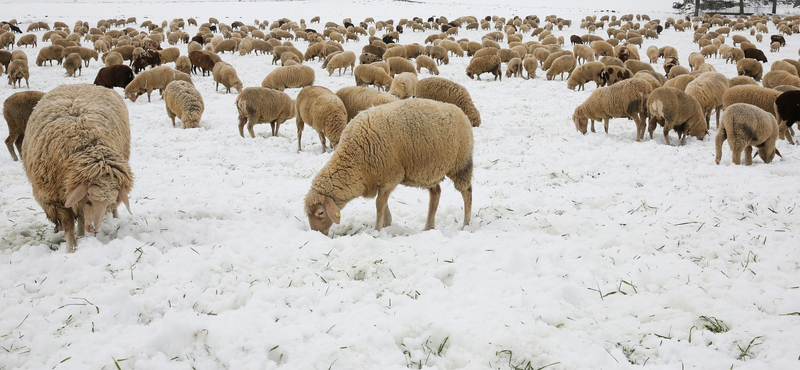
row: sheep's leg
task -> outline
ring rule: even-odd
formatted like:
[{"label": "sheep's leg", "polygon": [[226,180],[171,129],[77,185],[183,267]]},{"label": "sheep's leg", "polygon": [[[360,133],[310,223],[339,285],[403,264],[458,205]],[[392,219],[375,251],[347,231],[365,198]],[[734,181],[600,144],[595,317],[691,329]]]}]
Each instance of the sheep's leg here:
[{"label": "sheep's leg", "polygon": [[276,121],[272,121],[274,122],[270,122],[272,134],[272,136],[277,136],[276,123]]},{"label": "sheep's leg", "polygon": [[745,144],[744,152],[745,156],[744,158],[745,164],[746,165],[751,165],[753,157],[752,156],[752,146],[747,144]]},{"label": "sheep's leg", "polygon": [[384,225],[385,217],[388,207],[388,198],[392,190],[394,190],[394,186],[390,188],[380,188],[377,195],[376,200],[376,209],[377,213],[376,217],[375,230],[381,230],[382,226],[387,226],[389,225]]},{"label": "sheep's leg", "polygon": [[[666,145],[670,145],[669,135],[668,135],[670,130],[669,126],[665,124],[663,130],[664,137]],[[681,141],[681,145],[683,145],[683,141]],[[652,134],[651,137],[652,139]]]},{"label": "sheep's leg", "polygon": [[148,88],[146,92],[147,92],[148,102],[148,103],[151,102],[151,95],[152,89],[150,88]]},{"label": "sheep's leg", "polygon": [[176,125],[175,120],[176,115],[167,107],[166,110],[169,118],[171,119],[173,127],[177,126]]},{"label": "sheep's leg", "polygon": [[298,144],[298,153],[301,151],[302,133],[304,127],[304,123],[303,121],[298,114],[296,121],[297,128]]},{"label": "sheep's leg", "polygon": [[67,242],[67,247],[66,252],[71,253],[75,252],[77,244],[75,234],[75,220],[74,215],[71,210],[67,209],[60,209],[57,215],[58,219],[58,223],[54,231],[57,232],[60,230],[63,230],[65,234],[64,235]]},{"label": "sheep's leg", "polygon": [[424,230],[429,230],[435,228],[435,214],[438,207],[439,202],[441,194],[441,188],[439,184],[438,184],[433,187],[428,189],[430,194],[428,213],[425,228]]},{"label": "sheep's leg", "polygon": [[81,211],[77,216],[77,229],[76,236],[79,237],[83,237],[85,234],[85,219]]},{"label": "sheep's leg", "polygon": [[650,139],[651,140],[655,139],[654,138],[654,131],[657,125],[657,120],[654,118],[656,117],[651,117],[649,121],[648,127],[648,131]]},{"label": "sheep's leg", "polygon": [[[242,137],[244,137],[243,130],[245,125],[248,121],[248,118],[245,116],[239,116],[239,124],[238,126],[241,138]],[[248,129],[251,133],[252,135],[252,125],[248,125]]]},{"label": "sheep's leg", "polygon": [[325,153],[327,150],[325,136],[323,132],[322,131],[318,131],[318,134],[322,145],[322,149],[323,149],[322,153]]},{"label": "sheep's leg", "polygon": [[604,127],[606,135],[608,132],[609,124],[609,120],[607,117],[604,121]]},{"label": "sheep's leg", "polygon": [[596,132],[595,129],[594,125],[595,121],[593,120],[591,120],[591,132],[594,132],[592,133]]},{"label": "sheep's leg", "polygon": [[8,136],[8,137],[5,141],[6,144],[9,152],[14,161],[18,161],[17,155],[16,154],[14,150],[14,146],[13,145],[17,138],[16,136]]},{"label": "sheep's leg", "polygon": [[716,149],[715,163],[718,164],[720,163],[722,154],[722,147],[727,137],[726,132],[724,126],[718,131],[718,132],[715,139],[715,151]]}]

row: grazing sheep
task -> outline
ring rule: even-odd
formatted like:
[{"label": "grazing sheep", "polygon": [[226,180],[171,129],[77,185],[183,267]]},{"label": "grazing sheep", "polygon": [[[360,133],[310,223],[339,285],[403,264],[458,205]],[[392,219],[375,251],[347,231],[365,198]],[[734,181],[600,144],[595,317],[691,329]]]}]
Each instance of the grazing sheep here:
[{"label": "grazing sheep", "polygon": [[611,86],[595,89],[584,102],[575,109],[573,116],[573,120],[578,131],[584,134],[587,132],[588,120],[592,120],[592,132],[594,132],[594,121],[603,120],[606,134],[608,130],[609,118],[625,117],[634,120],[637,128],[636,141],[642,140],[646,129],[647,107],[647,100],[652,89],[651,85],[647,81],[637,78],[632,78],[617,83]]},{"label": "grazing sheep", "polygon": [[705,57],[703,54],[696,52],[691,52],[688,58],[690,68],[691,72],[700,67],[700,65],[705,64]]},{"label": "grazing sheep", "polygon": [[190,60],[188,56],[179,56],[175,61],[175,69],[179,71],[187,74],[191,73],[191,69],[192,65]]},{"label": "grazing sheep", "polygon": [[[159,51],[161,60],[161,63],[166,63],[175,62],[180,56],[180,49],[176,47],[172,47]],[[190,73],[187,71],[182,71],[185,73]]]},{"label": "grazing sheep", "polygon": [[94,50],[85,47],[75,46],[71,46],[69,47],[65,47],[62,51],[62,57],[65,57],[72,53],[78,53],[80,56],[84,64],[84,66],[88,67],[91,59],[98,60],[99,54]]},{"label": "grazing sheep", "polygon": [[295,117],[295,106],[294,102],[286,93],[269,88],[261,87],[249,87],[242,90],[236,99],[236,104],[238,112],[239,126],[238,125],[240,136],[244,137],[244,126],[247,125],[248,131],[251,137],[255,138],[253,127],[256,124],[269,122],[272,130],[272,136],[278,136],[279,126],[287,120]]},{"label": "grazing sheep", "polygon": [[606,65],[603,72],[601,76],[603,79],[603,86],[610,86],[616,84],[617,82],[632,78],[634,74],[626,68],[615,65]]},{"label": "grazing sheep", "polygon": [[470,60],[469,64],[466,68],[466,75],[472,79],[475,75],[479,81],[480,79],[480,74],[489,72],[494,75],[496,81],[498,79],[502,80],[502,75],[501,60],[499,56],[495,55],[489,55],[491,56],[474,57]]},{"label": "grazing sheep", "polygon": [[45,62],[49,62],[52,67],[52,61],[56,60],[58,65],[61,65],[63,60],[62,53],[64,48],[62,46],[54,45],[49,45],[51,46],[46,46],[40,49],[36,61],[36,66],[42,66]]},{"label": "grazing sheep", "polygon": [[512,58],[508,63],[506,73],[506,78],[515,77],[521,77],[523,68],[522,61],[520,58]]},{"label": "grazing sheep", "polygon": [[350,86],[339,89],[336,94],[342,101],[346,109],[349,123],[358,113],[371,107],[397,101],[399,100],[396,96],[388,93],[382,92],[363,86]]},{"label": "grazing sheep", "polygon": [[[779,136],[781,139],[785,139],[791,144],[795,144],[795,143],[792,137],[792,126],[795,122],[800,121],[800,91],[795,90],[783,92],[775,101],[775,112],[779,127]],[[11,148],[8,140],[6,141],[9,146],[9,151]]]},{"label": "grazing sheep", "polygon": [[536,56],[532,54],[529,54],[524,57],[523,61],[523,67],[527,73],[526,79],[535,78],[536,76],[536,72],[538,64],[538,60]]},{"label": "grazing sheep", "polygon": [[741,49],[737,48],[733,48],[731,49],[730,49],[729,53],[726,57],[726,64],[729,62],[735,63],[745,58],[744,51]]},{"label": "grazing sheep", "polygon": [[174,69],[168,66],[160,66],[143,71],[137,75],[135,77],[125,88],[125,97],[134,102],[136,101],[138,97],[145,93],[147,94],[148,102],[151,102],[151,94],[154,89],[159,89],[159,91],[163,96],[163,90],[168,84],[174,80]]},{"label": "grazing sheep", "polygon": [[19,47],[24,45],[27,48],[28,45],[32,45],[33,47],[37,47],[38,43],[37,40],[38,42],[37,36],[34,34],[27,34],[25,35],[20,37],[16,44],[18,48]]},{"label": "grazing sheep", "polygon": [[408,60],[401,57],[392,57],[384,59],[389,66],[389,74],[393,79],[396,74],[405,73],[405,72],[412,73],[416,75],[417,73],[416,69],[413,63]]},{"label": "grazing sheep", "polygon": [[595,41],[592,41],[590,44],[591,49],[593,49],[596,56],[602,57],[603,56],[614,56],[614,49],[612,45],[605,41],[599,40]]},{"label": "grazing sheep", "polygon": [[192,65],[192,73],[196,73],[196,69],[200,69],[202,73],[202,76],[204,76],[208,73],[212,73],[215,64],[220,61],[219,56],[211,52],[204,50],[199,50],[195,51],[190,51],[188,56]]},{"label": "grazing sheep", "polygon": [[302,136],[304,124],[308,124],[318,132],[324,154],[326,150],[326,136],[331,146],[334,149],[339,142],[342,131],[348,122],[346,108],[340,98],[330,90],[321,86],[309,86],[302,89],[298,95],[296,105],[296,121],[298,133],[298,152],[301,152]]},{"label": "grazing sheep", "polygon": [[745,49],[743,47],[744,51],[744,56],[745,58],[754,59],[761,62],[765,63],[769,62],[768,61],[766,57],[763,52],[763,51],[753,48]]},{"label": "grazing sheep", "polygon": [[396,75],[393,79],[389,93],[401,99],[406,99],[415,95],[416,87],[418,82],[416,74],[409,72],[404,72]]},{"label": "grazing sheep", "polygon": [[21,88],[21,83],[22,79],[25,79],[27,88],[30,88],[29,83],[29,69],[27,61],[19,59],[15,59],[10,62],[7,70],[8,80],[8,84],[15,88],[18,83]]},{"label": "grazing sheep", "polygon": [[779,52],[780,50],[781,44],[778,42],[774,42],[770,44],[770,52]]},{"label": "grazing sheep", "polygon": [[722,116],[721,124],[715,140],[716,148],[716,164],[720,163],[721,159],[723,142],[727,139],[732,152],[732,162],[737,165],[741,164],[741,157],[743,150],[745,155],[744,160],[745,165],[752,165],[752,159],[751,155],[753,146],[757,147],[757,154],[766,163],[770,163],[776,154],[782,157],[780,153],[775,146],[779,131],[777,122],[774,116],[753,105],[741,103],[737,103],[728,106]]},{"label": "grazing sheep", "polygon": [[355,61],[356,57],[354,52],[350,51],[346,51],[338,53],[331,58],[330,61],[326,61],[327,63],[326,67],[330,77],[332,75],[333,71],[338,69],[339,76],[341,76],[343,69],[345,73],[348,67],[350,67],[352,76],[354,73],[355,65]]},{"label": "grazing sheep", "polygon": [[19,160],[14,150],[14,144],[22,157],[22,145],[28,120],[35,106],[44,94],[43,92],[33,91],[25,91],[13,94],[4,101],[3,108],[3,115],[8,127],[9,135],[5,140],[9,153],[14,161]]},{"label": "grazing sheep", "polygon": [[651,85],[652,89],[655,89],[663,86],[660,81],[656,76],[664,77],[652,71],[640,71],[635,74],[632,78],[637,78],[646,81]]},{"label": "grazing sheep", "polygon": [[650,63],[657,63],[657,61],[659,57],[659,51],[658,47],[654,46],[650,46],[646,51],[646,55],[648,56]]},{"label": "grazing sheep", "polygon": [[565,55],[572,55],[572,52],[571,52],[567,50],[560,50],[562,51],[558,51],[550,53],[547,57],[542,64],[542,70],[547,71],[551,66],[554,61],[558,58]]},{"label": "grazing sheep", "polygon": [[674,129],[678,135],[681,145],[685,145],[686,136],[694,136],[701,140],[708,134],[704,113],[699,102],[695,98],[679,89],[668,87],[661,87],[652,91],[648,97],[647,106],[650,118],[648,131],[651,139],[653,139],[653,133],[657,124],[662,125],[666,145],[670,145],[669,131]]},{"label": "grazing sheep", "polygon": [[723,106],[725,109],[732,104],[741,103],[745,103],[753,105],[775,116],[775,102],[782,92],[756,85],[741,85],[729,88],[723,96]]},{"label": "grazing sheep", "polygon": [[770,71],[781,70],[785,71],[795,76],[798,76],[798,71],[797,67],[793,64],[786,60],[780,60],[772,63],[770,67]]},{"label": "grazing sheep", "polygon": [[[671,67],[669,72],[667,75],[667,79],[672,79],[681,75],[688,74],[690,73],[689,69],[683,66],[677,65]],[[704,66],[711,66],[707,64],[701,64],[699,68],[701,68]]]},{"label": "grazing sheep", "polygon": [[743,85],[759,85],[759,83],[753,78],[749,76],[736,76],[734,77],[729,79],[729,88],[736,86]]},{"label": "grazing sheep", "polygon": [[761,81],[762,77],[763,69],[762,65],[754,59],[746,58],[738,61],[737,64],[737,74],[740,76],[747,76],[751,77],[757,81]]},{"label": "grazing sheep", "polygon": [[579,91],[584,89],[584,84],[590,81],[594,81],[598,88],[603,84],[603,80],[602,73],[605,69],[605,65],[601,62],[591,61],[575,68],[567,82],[567,87],[571,90],[575,90],[576,86]]},{"label": "grazing sheep", "polygon": [[723,106],[723,97],[725,93],[729,88],[727,79],[723,74],[712,72],[707,72],[699,75],[685,87],[685,92],[695,98],[699,102],[704,114],[708,127],[710,127],[710,123],[711,111],[716,109],[717,126],[719,126],[720,113]]},{"label": "grazing sheep", "polygon": [[481,123],[481,118],[480,113],[475,106],[468,91],[464,86],[445,78],[437,77],[430,77],[418,81],[416,91],[414,96],[418,98],[427,99],[453,104],[460,108],[467,116],[470,122],[473,127],[479,127]]},{"label": "grazing sheep", "polygon": [[368,53],[362,53],[359,57],[359,64],[369,64],[382,60],[381,57],[378,56],[374,54]]},{"label": "grazing sheep", "polygon": [[690,74],[683,74],[673,78],[669,79],[664,83],[663,87],[671,87],[676,88],[682,91],[686,91],[685,90],[686,85],[695,79],[695,76]]},{"label": "grazing sheep", "polygon": [[127,109],[123,100],[117,93],[101,87],[87,84],[75,84],[57,86],[42,97],[29,119],[22,148],[25,171],[32,186],[34,197],[42,207],[48,219],[56,225],[56,231],[64,230],[67,243],[67,252],[76,251],[75,221],[79,222],[77,236],[98,231],[105,215],[111,211],[116,218],[116,207],[123,202],[130,212],[128,196],[133,184],[133,177],[128,162],[130,151],[130,130]]},{"label": "grazing sheep", "polygon": [[282,91],[286,88],[300,88],[313,85],[315,78],[315,74],[313,68],[303,65],[294,65],[290,66],[284,66],[276,68],[268,75],[264,79],[260,86]]},{"label": "grazing sheep", "polygon": [[587,62],[595,61],[595,54],[593,49],[588,46],[581,44],[576,44],[573,49],[573,53],[576,57],[576,59],[580,64]]},{"label": "grazing sheep", "polygon": [[121,87],[124,89],[134,78],[134,74],[131,68],[125,65],[111,65],[113,66],[101,68],[94,81],[95,85],[101,86],[112,89],[115,87]]},{"label": "grazing sheep", "polygon": [[76,69],[81,74],[82,68],[82,59],[78,53],[72,53],[67,55],[63,62],[63,66],[66,71],[66,76],[78,77],[75,75]]},{"label": "grazing sheep", "polygon": [[184,128],[197,128],[204,110],[204,105],[202,97],[198,90],[190,83],[185,81],[173,81],[167,85],[164,91],[164,96],[166,111],[168,116],[172,121],[173,127],[175,127],[175,117],[177,116],[183,123]]},{"label": "grazing sheep", "polygon": [[788,85],[793,86],[800,87],[800,77],[790,73],[783,70],[773,70],[765,74],[763,78],[762,85],[767,88],[773,88],[780,85]]},{"label": "grazing sheep", "polygon": [[354,74],[356,86],[361,86],[365,84],[369,85],[371,84],[376,86],[378,90],[387,91],[391,85],[392,79],[386,71],[379,67],[375,66],[376,62],[372,64],[361,64],[355,68]]},{"label": "grazing sheep", "polygon": [[416,59],[416,70],[419,74],[422,68],[426,68],[430,74],[439,75],[439,71],[435,61],[431,58],[425,55],[419,55]]},{"label": "grazing sheep", "polygon": [[222,83],[226,89],[226,93],[230,93],[231,86],[238,92],[241,93],[243,85],[234,68],[230,64],[223,62],[219,62],[214,65],[212,72],[213,78],[216,83],[216,91],[218,91],[219,84]]},{"label": "grazing sheep", "polygon": [[571,77],[572,73],[576,66],[577,62],[574,56],[570,55],[563,55],[554,60],[551,66],[547,71],[546,76],[547,80],[553,80],[555,75],[560,74],[562,82],[564,78],[563,74],[566,72],[568,73],[568,78]]},{"label": "grazing sheep", "polygon": [[111,51],[103,55],[102,60],[104,63],[106,67],[108,67],[116,65],[122,65],[124,60],[121,54],[117,52]]},{"label": "grazing sheep", "polygon": [[[377,216],[375,230],[391,225],[392,219],[387,203],[390,193],[400,184],[429,189],[430,199],[425,230],[435,227],[435,215],[441,192],[440,183],[446,176],[451,179],[464,200],[464,227],[469,224],[472,200],[473,140],[472,131],[466,116],[452,105],[421,99],[409,99],[376,107],[360,114],[348,125],[342,134],[342,142],[328,162],[315,177],[305,200],[305,210],[311,229],[327,234],[331,225],[340,223],[340,210],[351,200],[359,196],[376,197]],[[421,134],[427,140],[416,140]]]},{"label": "grazing sheep", "polygon": [[630,59],[624,62],[624,67],[631,71],[631,73],[635,75],[637,72],[645,70],[650,71],[654,71],[654,69],[649,63],[637,60]]}]

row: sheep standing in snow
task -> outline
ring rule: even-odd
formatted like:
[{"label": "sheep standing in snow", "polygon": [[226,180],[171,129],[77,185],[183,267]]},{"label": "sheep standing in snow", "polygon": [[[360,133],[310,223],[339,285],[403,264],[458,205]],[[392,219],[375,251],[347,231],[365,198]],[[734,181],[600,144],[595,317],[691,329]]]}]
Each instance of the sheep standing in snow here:
[{"label": "sheep standing in snow", "polygon": [[430,77],[418,81],[415,96],[418,98],[429,99],[456,105],[467,115],[473,127],[478,127],[481,123],[481,117],[480,113],[475,106],[467,89],[463,86],[446,78],[436,77]]},{"label": "sheep standing in snow", "polygon": [[227,93],[229,93],[232,86],[237,92],[242,93],[243,85],[234,68],[230,64],[223,62],[217,62],[212,69],[212,74],[213,78],[216,83],[216,91],[218,91],[219,84],[222,83],[225,88]]},{"label": "sheep standing in snow", "polygon": [[3,115],[7,123],[9,135],[5,140],[5,142],[13,160],[17,162],[18,158],[14,150],[14,144],[22,156],[22,145],[28,120],[35,106],[44,94],[43,92],[35,91],[25,91],[11,95],[4,101],[3,108]]},{"label": "sheep standing in snow", "polygon": [[176,115],[183,122],[184,128],[197,128],[204,110],[204,105],[202,97],[198,90],[189,82],[183,81],[173,81],[165,87],[164,96],[166,111],[168,116],[171,120],[174,128]]},{"label": "sheep standing in snow", "polygon": [[741,156],[744,151],[744,165],[752,165],[752,147],[756,147],[758,156],[766,163],[770,163],[776,154],[782,157],[780,153],[775,146],[779,130],[774,116],[755,106],[742,103],[736,103],[727,107],[722,115],[720,127],[715,140],[716,148],[716,163],[719,164],[721,160],[723,143],[727,139],[732,152],[732,162],[737,165],[741,164]]},{"label": "sheep standing in snow", "polygon": [[409,72],[405,72],[396,75],[393,80],[389,93],[401,99],[406,99],[414,96],[418,82],[416,74]]},{"label": "sheep standing in snow", "polygon": [[277,136],[281,124],[287,120],[295,117],[295,105],[293,100],[284,92],[269,88],[261,87],[249,87],[244,89],[236,98],[236,106],[238,111],[239,129],[240,136],[244,137],[244,126],[247,125],[248,131],[251,137],[255,138],[253,127],[256,124],[270,122],[273,136]]},{"label": "sheep standing in snow", "polygon": [[609,118],[623,117],[632,119],[637,126],[636,141],[642,140],[646,129],[647,107],[647,100],[652,90],[652,86],[647,81],[637,78],[633,78],[616,83],[611,86],[595,89],[585,102],[574,109],[573,120],[577,129],[584,135],[587,131],[588,121],[592,119],[592,132],[594,132],[594,121],[604,120],[605,133],[608,133]]},{"label": "sheep standing in snow", "polygon": [[320,86],[310,86],[302,89],[297,97],[296,107],[296,120],[298,136],[298,152],[301,152],[301,142],[302,132],[306,123],[318,132],[324,154],[326,150],[326,136],[331,146],[334,149],[339,142],[342,131],[347,123],[347,112],[343,102],[339,97],[327,88]]},{"label": "sheep standing in snow", "polygon": [[670,146],[669,131],[674,129],[678,135],[681,145],[685,144],[686,136],[694,136],[702,140],[708,132],[703,111],[699,102],[695,98],[679,89],[668,87],[662,87],[654,90],[649,94],[647,105],[650,118],[648,130],[651,139],[653,139],[653,133],[657,124],[662,124],[666,144]]},{"label": "sheep standing in snow", "polygon": [[488,55],[490,56],[473,57],[466,68],[466,74],[471,80],[475,75],[479,81],[480,79],[480,74],[485,73],[491,73],[496,81],[499,78],[502,82],[502,75],[501,60],[499,56],[495,55]]}]

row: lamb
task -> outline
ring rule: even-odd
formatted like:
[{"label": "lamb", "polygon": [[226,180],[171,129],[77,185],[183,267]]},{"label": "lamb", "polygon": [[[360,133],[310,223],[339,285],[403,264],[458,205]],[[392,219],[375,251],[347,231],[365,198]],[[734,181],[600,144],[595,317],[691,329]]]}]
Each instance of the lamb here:
[{"label": "lamb", "polygon": [[238,125],[240,136],[244,137],[244,132],[243,130],[246,123],[250,137],[255,138],[253,127],[256,124],[269,122],[271,126],[273,136],[278,136],[279,126],[287,120],[295,117],[295,105],[293,100],[284,92],[269,88],[261,87],[249,87],[242,90],[236,99],[236,104],[238,112],[239,126]]},{"label": "lamb", "polygon": [[413,63],[408,60],[401,57],[392,57],[388,58],[385,58],[385,60],[389,66],[390,71],[389,72],[390,77],[394,78],[396,74],[405,73],[407,72],[416,75],[416,69]]},{"label": "lamb", "polygon": [[15,59],[10,62],[7,70],[8,80],[8,84],[15,88],[18,83],[21,88],[21,82],[23,78],[25,79],[27,88],[30,88],[29,83],[29,69],[27,61],[19,59]]},{"label": "lamb", "polygon": [[133,176],[128,161],[130,150],[130,130],[127,109],[123,100],[117,93],[101,87],[87,84],[75,84],[57,86],[42,97],[29,119],[22,148],[25,171],[31,183],[35,199],[42,207],[48,219],[56,225],[56,231],[64,230],[68,253],[76,251],[75,220],[78,222],[77,236],[82,236],[85,232],[94,233],[100,228],[103,217],[109,212],[116,216],[116,207],[123,202],[130,212],[128,195],[133,185]]},{"label": "lamb", "polygon": [[355,68],[354,76],[355,78],[356,86],[361,86],[365,84],[373,84],[380,90],[387,91],[391,85],[392,79],[384,69],[377,67],[373,64],[362,64]]},{"label": "lamb", "polygon": [[125,65],[111,65],[113,66],[101,68],[94,81],[95,85],[101,86],[112,89],[115,87],[121,87],[124,89],[134,78],[134,74],[131,68]]},{"label": "lamb", "polygon": [[574,70],[577,63],[575,57],[571,55],[564,55],[559,57],[553,62],[551,66],[547,71],[546,76],[547,80],[552,80],[556,74],[561,74],[561,79],[563,82],[563,75],[566,71],[568,74],[568,78],[572,76],[572,71]]},{"label": "lamb", "polygon": [[774,116],[755,106],[742,103],[738,103],[728,106],[722,116],[721,124],[715,140],[716,148],[716,164],[720,163],[721,159],[723,142],[727,139],[732,152],[732,162],[737,165],[741,164],[741,156],[743,150],[745,155],[744,160],[745,165],[752,165],[752,159],[751,155],[753,146],[757,147],[757,154],[766,163],[771,163],[776,153],[782,157],[780,153],[775,146],[779,131],[777,122]]},{"label": "lamb", "polygon": [[594,81],[599,88],[603,83],[602,73],[605,69],[605,65],[600,62],[592,61],[577,67],[573,72],[567,82],[567,87],[573,91],[577,85],[579,91],[584,89],[584,84],[590,81]]},{"label": "lamb", "polygon": [[175,69],[182,72],[187,74],[191,73],[191,69],[192,65],[190,60],[188,56],[179,56],[175,61]]},{"label": "lamb", "polygon": [[13,160],[17,162],[18,158],[14,150],[14,145],[16,145],[17,150],[22,157],[22,145],[24,138],[25,130],[30,116],[34,108],[44,94],[43,92],[33,91],[25,91],[13,94],[4,101],[3,108],[3,115],[8,127],[9,134],[5,142]]},{"label": "lamb", "polygon": [[493,74],[496,80],[499,78],[502,82],[502,75],[501,60],[499,56],[495,55],[489,55],[491,56],[474,57],[470,60],[469,64],[466,68],[466,75],[472,79],[475,75],[479,81],[480,79],[480,74],[488,72]]},{"label": "lamb", "polygon": [[175,119],[177,115],[183,123],[184,128],[197,128],[204,110],[204,105],[202,97],[198,90],[190,83],[185,81],[173,81],[167,85],[164,92],[164,96],[166,111],[168,116],[172,121],[173,127],[175,127]]},{"label": "lamb", "polygon": [[592,131],[594,132],[594,121],[603,119],[606,133],[608,132],[608,123],[610,118],[625,117],[634,120],[637,128],[636,141],[642,140],[646,129],[647,107],[647,100],[652,89],[651,85],[643,79],[632,78],[617,83],[611,86],[595,89],[587,100],[576,108],[573,115],[573,120],[578,131],[585,134],[587,130],[588,120],[592,119]]},{"label": "lamb", "polygon": [[158,89],[163,95],[163,90],[168,84],[174,80],[174,69],[168,66],[160,66],[158,67],[143,71],[137,75],[135,77],[125,88],[125,97],[133,102],[144,93],[146,93],[148,98],[148,102],[150,102],[151,94],[154,89]]},{"label": "lamb", "polygon": [[227,93],[229,93],[232,86],[237,92],[241,93],[243,85],[234,68],[230,64],[223,62],[219,62],[214,65],[212,72],[213,78],[216,83],[216,91],[218,91],[219,84],[222,83],[225,88]]},{"label": "lamb", "polygon": [[761,81],[762,77],[763,69],[762,65],[754,59],[746,58],[738,61],[737,64],[737,72],[739,76],[748,76],[753,78],[757,81]]},{"label": "lamb", "polygon": [[323,153],[326,151],[326,136],[332,148],[334,148],[338,145],[342,131],[348,122],[346,108],[340,98],[330,90],[321,86],[309,86],[302,89],[298,95],[296,105],[296,121],[298,133],[298,152],[301,152],[302,136],[303,127],[306,123],[317,131],[322,145]]},{"label": "lamb", "polygon": [[327,70],[330,76],[332,75],[333,71],[338,69],[339,73],[340,77],[343,69],[345,73],[348,67],[350,67],[352,76],[354,74],[355,64],[356,57],[354,51],[346,51],[338,53],[331,58],[331,60],[327,62]]},{"label": "lamb", "polygon": [[727,79],[723,74],[712,72],[707,72],[699,75],[685,87],[685,92],[695,98],[700,104],[704,113],[706,121],[710,128],[710,121],[711,111],[716,109],[717,126],[719,126],[720,113],[723,106],[723,97],[728,88],[728,83]]},{"label": "lamb", "polygon": [[393,102],[398,101],[397,97],[391,94],[382,92],[363,86],[350,86],[339,89],[336,94],[342,101],[346,109],[349,123],[358,113],[371,107]]},{"label": "lamb", "polygon": [[313,68],[303,65],[294,65],[290,66],[284,66],[276,68],[269,74],[264,79],[261,84],[262,87],[271,88],[282,92],[285,88],[301,88],[307,86],[313,85],[315,78],[315,74]]},{"label": "lamb", "polygon": [[763,78],[762,85],[767,88],[772,88],[781,85],[788,85],[793,86],[800,87],[800,77],[797,76],[783,70],[775,70],[766,73]]},{"label": "lamb", "polygon": [[681,145],[685,145],[686,136],[694,136],[701,140],[708,134],[704,113],[699,102],[695,98],[679,89],[668,87],[661,87],[652,91],[648,98],[647,107],[650,117],[648,132],[652,140],[656,124],[662,124],[666,144],[670,146],[669,131],[674,129],[678,135]]},{"label": "lamb", "polygon": [[467,116],[473,127],[479,127],[481,123],[481,118],[480,113],[475,106],[467,89],[463,86],[446,78],[434,77],[431,77],[419,80],[415,94],[416,98],[428,99],[453,104],[460,108]]},{"label": "lamb", "polygon": [[435,61],[431,58],[425,55],[419,55],[416,59],[416,70],[419,74],[422,68],[426,68],[430,74],[439,75],[439,71]]},{"label": "lamb", "polygon": [[[781,139],[785,139],[791,144],[796,144],[792,138],[792,126],[795,122],[800,121],[800,91],[785,91],[775,100],[775,112],[779,127],[779,136]],[[9,151],[11,148],[8,140],[6,141],[9,146]]]},{"label": "lamb", "polygon": [[401,99],[406,99],[415,95],[416,87],[418,82],[416,74],[409,72],[404,72],[396,75],[393,80],[390,88],[389,93]]},{"label": "lamb", "polygon": [[61,65],[63,60],[62,53],[64,48],[62,46],[54,45],[49,45],[51,46],[46,46],[40,49],[36,61],[36,66],[43,66],[44,62],[49,62],[52,67],[52,61],[55,60],[58,62],[58,65]]},{"label": "lamb", "polygon": [[[387,203],[390,194],[398,184],[429,189],[430,199],[425,230],[435,227],[435,214],[441,192],[440,183],[445,176],[451,179],[464,200],[464,227],[469,224],[472,200],[473,138],[467,117],[454,106],[424,99],[410,99],[373,108],[357,116],[346,128],[342,134],[342,142],[326,165],[317,174],[305,199],[305,210],[311,229],[327,234],[333,223],[340,224],[340,209],[357,196],[376,197],[377,214],[375,226],[376,230],[391,225],[392,219]],[[421,134],[428,140],[416,140]]]}]

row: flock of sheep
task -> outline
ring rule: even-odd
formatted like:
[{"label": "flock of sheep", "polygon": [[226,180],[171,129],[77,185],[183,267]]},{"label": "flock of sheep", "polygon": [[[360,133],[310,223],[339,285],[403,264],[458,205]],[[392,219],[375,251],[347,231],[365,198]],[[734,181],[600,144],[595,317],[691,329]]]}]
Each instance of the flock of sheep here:
[{"label": "flock of sheep", "polygon": [[[750,30],[758,43],[771,25],[785,36],[798,32],[799,18],[757,17],[730,19],[719,16],[658,20],[631,15],[585,16],[579,27],[588,33],[569,37],[574,50],[564,50],[564,37],[554,37],[552,30],[572,27],[572,21],[553,16],[499,17],[420,18],[379,21],[368,18],[355,25],[350,19],[321,25],[319,17],[297,23],[286,18],[270,22],[224,24],[213,18],[202,24],[191,18],[157,24],[147,20],[135,28],[136,18],[99,21],[95,27],[79,20],[72,28],[62,22],[29,24],[28,32],[47,29],[41,39],[53,44],[40,49],[35,65],[62,64],[70,77],[93,59],[105,62],[92,84],[64,85],[47,92],[25,91],[9,96],[2,111],[9,127],[8,150],[16,161],[15,145],[22,159],[36,199],[58,231],[65,231],[68,252],[76,249],[76,235],[95,231],[106,214],[114,214],[119,203],[127,204],[134,177],[129,166],[130,134],[127,109],[121,96],[110,89],[120,87],[131,102],[158,89],[162,94],[169,119],[180,118],[184,128],[199,127],[205,106],[200,92],[194,87],[191,74],[210,73],[217,86],[238,91],[235,104],[239,117],[239,133],[243,138],[245,125],[253,138],[255,124],[270,123],[274,137],[285,120],[296,118],[299,153],[304,124],[317,131],[324,151],[328,142],[335,154],[314,178],[304,204],[311,229],[327,233],[332,223],[339,223],[343,206],[356,197],[376,197],[376,230],[392,223],[386,199],[398,184],[429,189],[430,197],[426,230],[434,227],[442,179],[449,177],[464,199],[464,226],[471,220],[473,129],[481,124],[481,117],[465,87],[441,76],[417,79],[423,69],[433,76],[454,57],[471,57],[465,72],[471,78],[487,73],[502,81],[504,63],[507,77],[535,78],[538,67],[546,71],[547,81],[566,74],[567,88],[580,89],[593,80],[598,88],[574,110],[573,121],[580,132],[594,131],[594,121],[603,120],[607,133],[610,118],[626,117],[635,121],[637,142],[661,124],[667,145],[670,131],[675,130],[682,145],[688,135],[702,139],[709,133],[712,110],[717,113],[716,160],[719,164],[723,142],[727,139],[737,165],[744,151],[746,165],[751,163],[752,146],[767,164],[779,153],[774,145],[779,136],[793,143],[791,127],[800,114],[800,62],[789,59],[773,63],[770,71],[763,75],[764,53],[742,35],[731,37],[734,47],[724,43],[731,30]],[[244,87],[233,65],[219,57],[226,52],[272,54],[272,64],[281,64],[264,78],[260,87]],[[638,57],[644,39],[655,38],[663,31],[676,32],[692,30],[700,51],[688,55],[688,68],[682,66],[675,47],[647,48],[648,63]],[[31,77],[26,53],[0,49],[0,69],[4,69],[13,88]],[[351,72],[356,84],[334,91],[315,84],[315,70],[306,63],[318,59],[329,75]],[[13,19],[0,27],[0,48],[39,45],[35,34],[14,37],[21,31]],[[715,55],[736,63],[739,76],[728,79],[704,61]],[[424,45],[399,43],[402,32],[431,32]],[[458,29],[487,30],[480,42],[458,37]],[[343,43],[368,37],[360,55],[344,50]],[[772,35],[771,51],[786,45],[782,35]],[[187,43],[188,55],[182,55],[176,46],[161,48],[163,44]],[[288,88],[301,89],[295,100],[283,91]],[[199,26],[194,37],[183,30],[185,25]],[[664,75],[652,68],[663,57]],[[291,40],[309,42],[304,53]],[[604,27],[609,38],[605,39],[595,33]]]}]

